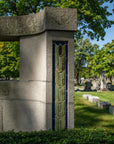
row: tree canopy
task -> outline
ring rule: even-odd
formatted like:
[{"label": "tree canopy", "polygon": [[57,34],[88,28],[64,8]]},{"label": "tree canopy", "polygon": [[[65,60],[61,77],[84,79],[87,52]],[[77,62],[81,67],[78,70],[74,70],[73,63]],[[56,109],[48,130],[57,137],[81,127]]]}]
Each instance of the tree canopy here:
[{"label": "tree canopy", "polygon": [[106,43],[108,44],[104,45],[104,47],[100,49],[95,49],[95,53],[92,57],[88,56],[90,57],[87,57],[88,63],[88,68],[92,69],[91,70],[91,76],[94,77],[99,77],[101,71],[106,71],[106,75],[108,79],[109,77],[111,82],[112,82],[112,76],[114,76],[114,41],[113,39],[111,43]]},{"label": "tree canopy", "polygon": [[[75,77],[77,81],[78,86],[79,84],[79,79],[83,74],[87,68],[86,69],[87,65],[87,59],[85,58],[90,57],[92,57],[94,54],[94,50],[98,48],[99,46],[95,44],[93,46],[91,43],[89,39],[85,39],[85,40],[82,38],[75,41],[75,47],[74,60],[74,64],[75,68],[74,69]],[[86,72],[86,75],[89,74],[89,71],[88,72],[87,74]],[[89,68],[87,69],[89,70]]]},{"label": "tree canopy", "polygon": [[105,28],[110,28],[113,23],[114,25],[114,21],[108,20],[108,16],[112,15],[113,12],[111,13],[107,11],[107,6],[103,6],[104,3],[107,2],[113,3],[114,1],[112,0],[94,0],[90,1],[86,0],[0,0],[0,16],[4,15],[11,16],[18,16],[22,15],[31,14],[38,12],[47,6],[50,7],[72,8],[77,8],[78,16],[78,30],[76,33],[76,35],[78,38],[83,35],[86,34],[92,39],[96,38],[97,39],[101,38],[102,39],[104,38],[105,34]]}]

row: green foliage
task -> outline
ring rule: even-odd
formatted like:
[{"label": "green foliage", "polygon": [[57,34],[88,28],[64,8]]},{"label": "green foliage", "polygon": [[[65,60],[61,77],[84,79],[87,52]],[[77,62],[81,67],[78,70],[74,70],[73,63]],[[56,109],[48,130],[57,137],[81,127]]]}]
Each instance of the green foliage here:
[{"label": "green foliage", "polygon": [[75,65],[74,71],[77,82],[78,85],[79,83],[79,78],[80,76],[84,76],[85,78],[85,71],[87,76],[88,74],[89,76],[89,67],[87,70],[86,66],[87,62],[86,57],[90,57],[94,55],[94,49],[98,48],[99,46],[95,44],[93,46],[91,43],[89,39],[82,40],[84,39],[82,38],[75,41],[75,46],[74,61],[74,67]]},{"label": "green foliage", "polygon": [[113,75],[114,77],[114,41],[113,39],[111,43],[107,43],[102,49],[95,49],[95,55],[91,57],[89,57],[91,56],[87,57],[88,63],[89,61],[88,68],[92,69],[91,70],[91,73],[93,77],[99,77],[101,71],[106,71],[106,76],[111,79],[112,77]]},{"label": "green foliage", "polygon": [[108,16],[112,15],[113,11],[111,13],[107,11],[107,6],[103,6],[104,2],[108,2],[112,3],[114,1],[112,0],[98,0],[100,1],[93,0],[92,2],[87,0],[47,0],[0,0],[0,8],[1,6],[0,12],[0,16],[5,15],[15,16],[16,15],[24,15],[28,14],[35,13],[41,10],[46,6],[51,7],[71,8],[77,8],[78,14],[78,25],[79,29],[76,33],[76,35],[78,38],[83,35],[86,34],[92,39],[96,38],[99,39],[99,38],[103,39],[105,35],[105,28],[110,28],[114,21],[108,20]]},{"label": "green foliage", "polygon": [[29,133],[25,132],[21,132],[17,133],[11,132],[0,133],[0,142],[3,144],[37,144],[69,144],[73,144],[77,143],[78,144],[82,143],[86,144],[91,143],[98,143],[96,144],[105,143],[113,143],[114,139],[114,132],[110,130],[106,130],[92,129],[93,130],[85,129],[80,129],[78,130],[60,131],[47,131],[33,132]]},{"label": "green foliage", "polygon": [[15,77],[19,77],[19,64],[20,58],[19,53],[20,55],[19,48],[19,43],[17,42],[5,42],[0,48],[0,77],[2,78],[9,79],[10,77],[15,78]]}]

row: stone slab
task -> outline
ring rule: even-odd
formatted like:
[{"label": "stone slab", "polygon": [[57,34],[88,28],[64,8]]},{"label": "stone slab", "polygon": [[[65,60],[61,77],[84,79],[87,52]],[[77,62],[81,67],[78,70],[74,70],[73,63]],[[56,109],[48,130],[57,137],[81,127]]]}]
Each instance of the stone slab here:
[{"label": "stone slab", "polygon": [[114,115],[114,106],[109,106],[109,113],[110,113]]},{"label": "stone slab", "polygon": [[88,94],[84,94],[82,95],[84,99],[89,99],[89,97],[93,96]]},{"label": "stone slab", "polygon": [[111,104],[107,102],[102,101],[98,101],[96,104],[98,105],[96,106],[102,109],[108,109],[109,107],[110,105],[111,107]]},{"label": "stone slab", "polygon": [[34,35],[41,33],[47,30],[54,30],[71,31],[76,31],[77,27],[77,11],[76,9],[68,8],[59,8],[51,7],[47,7],[45,8],[41,12],[34,14],[30,15],[18,16],[13,16],[15,17],[9,16],[0,16],[0,40],[2,41],[7,40],[5,41],[15,40],[19,40],[19,37],[23,36]]},{"label": "stone slab", "polygon": [[95,103],[99,101],[100,100],[99,97],[95,96],[89,96],[88,98],[89,102]]}]

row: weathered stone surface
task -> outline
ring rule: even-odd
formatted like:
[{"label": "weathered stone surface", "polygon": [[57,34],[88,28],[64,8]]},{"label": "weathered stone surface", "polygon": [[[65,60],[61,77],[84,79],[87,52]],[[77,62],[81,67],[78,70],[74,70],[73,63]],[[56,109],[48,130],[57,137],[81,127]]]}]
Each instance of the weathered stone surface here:
[{"label": "weathered stone surface", "polygon": [[32,35],[38,34],[43,32],[47,30],[54,30],[71,31],[76,31],[77,27],[77,11],[76,9],[66,8],[56,8],[46,7],[45,9],[38,13],[32,15],[18,16],[11,17],[7,16],[8,17],[2,16],[0,18],[0,39],[1,41],[6,40],[10,41],[11,40],[19,40],[19,37],[23,36]]},{"label": "weathered stone surface", "polygon": [[95,90],[99,90],[100,88],[99,81],[97,80],[93,80],[92,82],[93,86],[92,89]]},{"label": "weathered stone surface", "polygon": [[89,102],[95,103],[99,102],[100,98],[99,100],[99,97],[95,96],[89,96],[88,98]]},{"label": "weathered stone surface", "polygon": [[20,100],[3,100],[3,131],[13,130],[17,132],[18,131],[29,131],[29,132],[33,131],[46,130],[46,104],[41,102],[35,101],[30,101],[24,100],[26,101]]},{"label": "weathered stone surface", "polygon": [[5,131],[14,129],[16,131],[33,131],[37,130],[38,131],[42,129],[43,130],[47,130],[52,128],[52,120],[51,122],[52,116],[52,101],[50,104],[48,99],[49,97],[48,93],[47,95],[49,89],[46,88],[47,83],[46,82],[36,81],[1,81],[0,84],[0,131]]},{"label": "weathered stone surface", "polygon": [[20,80],[35,80],[46,81],[46,73],[47,69],[46,71],[47,66],[46,57],[47,57],[46,54],[47,49],[46,48],[46,33],[44,33],[34,36],[28,36],[20,38]]},{"label": "weathered stone surface", "polygon": [[97,103],[97,107],[101,108],[102,109],[108,109],[109,107],[110,105],[111,107],[111,104],[107,102],[99,101]]},{"label": "weathered stone surface", "polygon": [[109,106],[109,113],[110,113],[114,115],[114,106]]},{"label": "weathered stone surface", "polygon": [[88,94],[83,94],[83,98],[85,99],[89,99],[89,97],[93,96]]}]

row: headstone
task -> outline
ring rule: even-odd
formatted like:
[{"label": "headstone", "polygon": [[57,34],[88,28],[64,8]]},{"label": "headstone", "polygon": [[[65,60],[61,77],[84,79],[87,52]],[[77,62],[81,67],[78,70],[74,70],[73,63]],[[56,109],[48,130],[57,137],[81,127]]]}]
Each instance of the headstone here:
[{"label": "headstone", "polygon": [[85,91],[91,91],[91,82],[90,81],[86,81],[85,84],[84,92]]},{"label": "headstone", "polygon": [[112,82],[111,84],[110,82],[106,84],[107,89],[111,91],[114,91],[114,85],[112,85]]},{"label": "headstone", "polygon": [[102,109],[108,109],[109,107],[110,105],[111,107],[111,104],[107,102],[102,101],[98,101],[97,103],[97,107],[98,107]]},{"label": "headstone", "polygon": [[107,91],[108,89],[106,87],[106,78],[105,71],[101,71],[100,76],[100,91]]},{"label": "headstone", "polygon": [[90,96],[91,98],[92,95],[87,94],[83,94],[83,98],[88,100]]},{"label": "headstone", "polygon": [[113,114],[114,116],[114,106],[110,106],[109,109],[109,113]]},{"label": "headstone", "polygon": [[89,96],[88,100],[90,101],[88,102],[96,103],[100,101],[99,97],[97,96]]},{"label": "headstone", "polygon": [[99,82],[98,80],[93,80],[92,82],[93,86],[92,89],[95,90],[99,90],[100,89]]}]

